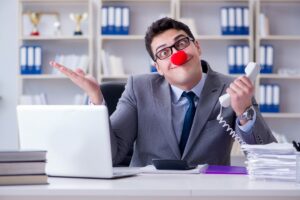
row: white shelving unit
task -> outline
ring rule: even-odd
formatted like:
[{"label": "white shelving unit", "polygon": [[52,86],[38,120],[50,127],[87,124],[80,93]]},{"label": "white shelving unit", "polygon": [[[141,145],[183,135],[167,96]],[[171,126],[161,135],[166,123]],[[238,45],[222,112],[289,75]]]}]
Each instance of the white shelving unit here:
[{"label": "white shelving unit", "polygon": [[[49,64],[50,61],[55,59],[55,56],[59,54],[66,55],[72,54],[81,55],[87,55],[89,60],[88,73],[92,74],[94,65],[93,32],[93,21],[92,0],[19,0],[19,9],[18,13],[19,21],[19,32],[18,39],[19,47],[23,45],[37,45],[42,47],[42,74],[30,74],[22,75],[19,69],[18,72],[18,78],[19,82],[18,86],[19,96],[24,95],[34,95],[40,93],[46,93],[48,104],[72,104],[74,100],[74,96],[82,92],[78,87],[71,83],[69,79],[62,75],[52,74],[52,68]],[[52,21],[44,21],[49,20],[49,16],[45,15],[42,15],[38,29],[40,28],[40,36],[31,36],[30,32],[33,27],[29,26],[29,21],[24,14],[29,12],[56,13],[59,15],[59,19],[61,26],[61,34],[57,35],[49,33],[49,29],[54,28]],[[75,22],[72,21],[69,16],[70,13],[82,13],[86,12],[88,16],[87,20],[82,22],[81,26],[84,35],[73,36],[73,32],[75,29]],[[60,99],[56,97],[60,95]]]},{"label": "white shelving unit", "polygon": [[[97,77],[99,81],[115,80],[116,79],[126,80],[130,74],[150,73],[150,58],[146,50],[144,42],[144,37],[148,26],[154,21],[163,16],[175,17],[175,0],[121,0],[99,0],[97,6],[98,15],[97,16],[97,37],[98,35],[97,44],[97,55],[98,61],[97,66]],[[101,10],[102,6],[127,6],[130,10],[130,24],[129,35],[101,35]],[[100,53],[101,49],[104,49],[108,54],[117,56],[122,58],[125,75],[112,76],[103,74],[103,67],[101,62]]]},{"label": "white shelving unit", "polygon": [[[260,56],[259,49],[260,45],[271,44],[274,49],[273,74],[261,74],[258,79],[257,87],[261,84],[278,84],[280,87],[280,113],[263,113],[263,115],[272,130],[280,135],[284,135],[289,142],[293,140],[300,141],[300,136],[298,131],[300,128],[299,119],[300,121],[300,106],[297,91],[299,90],[300,80],[300,66],[299,62],[300,40],[300,29],[299,25],[300,11],[300,0],[261,0],[256,2],[256,39],[255,43],[256,49],[256,59],[257,63],[260,63]],[[260,31],[260,21],[259,14],[264,13],[269,20],[269,34],[267,35],[261,36]],[[287,74],[289,75],[277,73],[282,69],[286,69],[294,71],[299,73]]]},{"label": "white shelving unit", "polygon": [[[254,56],[253,54],[254,50],[253,11],[253,2],[250,0],[178,0],[178,5],[176,8],[176,15],[178,19],[183,18],[192,18],[195,22],[197,32],[195,37],[200,43],[202,50],[202,59],[208,61],[212,68],[217,71],[218,71],[228,75],[227,48],[228,45],[249,45],[249,60],[253,60]],[[221,35],[220,16],[220,12],[221,8],[227,6],[247,6],[249,9],[249,35]]]}]

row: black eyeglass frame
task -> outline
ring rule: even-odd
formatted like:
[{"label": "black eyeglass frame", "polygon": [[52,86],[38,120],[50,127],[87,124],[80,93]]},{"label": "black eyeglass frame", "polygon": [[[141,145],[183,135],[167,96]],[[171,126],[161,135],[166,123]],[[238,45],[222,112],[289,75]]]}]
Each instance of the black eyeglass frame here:
[{"label": "black eyeglass frame", "polygon": [[[172,45],[164,48],[159,51],[155,54],[155,58],[154,60],[156,63],[157,59],[162,60],[163,60],[169,57],[173,54],[173,49],[174,47],[177,51],[182,50],[186,48],[190,45],[190,41],[194,42],[196,40],[188,36],[183,38],[182,38],[177,41]],[[162,51],[166,49],[170,49],[170,55],[168,55],[168,56],[164,58],[161,58],[157,55]],[[182,40],[186,40],[184,39],[189,39],[187,40],[187,44],[186,46],[182,48],[179,48],[175,45],[178,45]]]}]

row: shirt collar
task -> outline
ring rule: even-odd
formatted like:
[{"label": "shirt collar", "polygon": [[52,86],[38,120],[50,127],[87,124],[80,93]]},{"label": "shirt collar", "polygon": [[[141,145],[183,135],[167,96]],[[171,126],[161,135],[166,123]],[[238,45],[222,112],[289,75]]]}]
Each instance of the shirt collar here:
[{"label": "shirt collar", "polygon": [[[202,73],[202,77],[201,79],[195,87],[193,87],[190,91],[193,91],[198,98],[200,98],[200,95],[203,89],[203,88],[207,75],[206,73]],[[172,97],[172,102],[176,103],[180,100],[181,96],[184,91],[184,90],[181,89],[173,85],[171,85]],[[188,92],[189,92],[189,91],[185,91]]]}]

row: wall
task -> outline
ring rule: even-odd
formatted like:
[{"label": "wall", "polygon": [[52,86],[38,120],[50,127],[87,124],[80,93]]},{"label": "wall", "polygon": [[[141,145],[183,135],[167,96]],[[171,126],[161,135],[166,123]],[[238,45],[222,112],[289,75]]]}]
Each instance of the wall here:
[{"label": "wall", "polygon": [[1,64],[0,83],[0,95],[2,98],[0,101],[0,149],[17,148],[17,125],[15,108],[17,103],[17,80],[16,76],[17,64],[17,48],[17,0],[0,0],[0,59]]}]

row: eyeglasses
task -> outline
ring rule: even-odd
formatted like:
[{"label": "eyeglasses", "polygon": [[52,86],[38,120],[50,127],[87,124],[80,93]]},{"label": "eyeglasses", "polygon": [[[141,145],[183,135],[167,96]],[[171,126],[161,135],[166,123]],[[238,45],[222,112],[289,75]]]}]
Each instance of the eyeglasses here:
[{"label": "eyeglasses", "polygon": [[177,41],[171,46],[165,48],[157,52],[155,55],[156,56],[155,61],[156,61],[158,57],[158,59],[163,60],[171,56],[173,52],[172,48],[174,47],[177,51],[184,49],[190,45],[190,41],[194,41],[195,40],[189,37],[185,37]]}]

